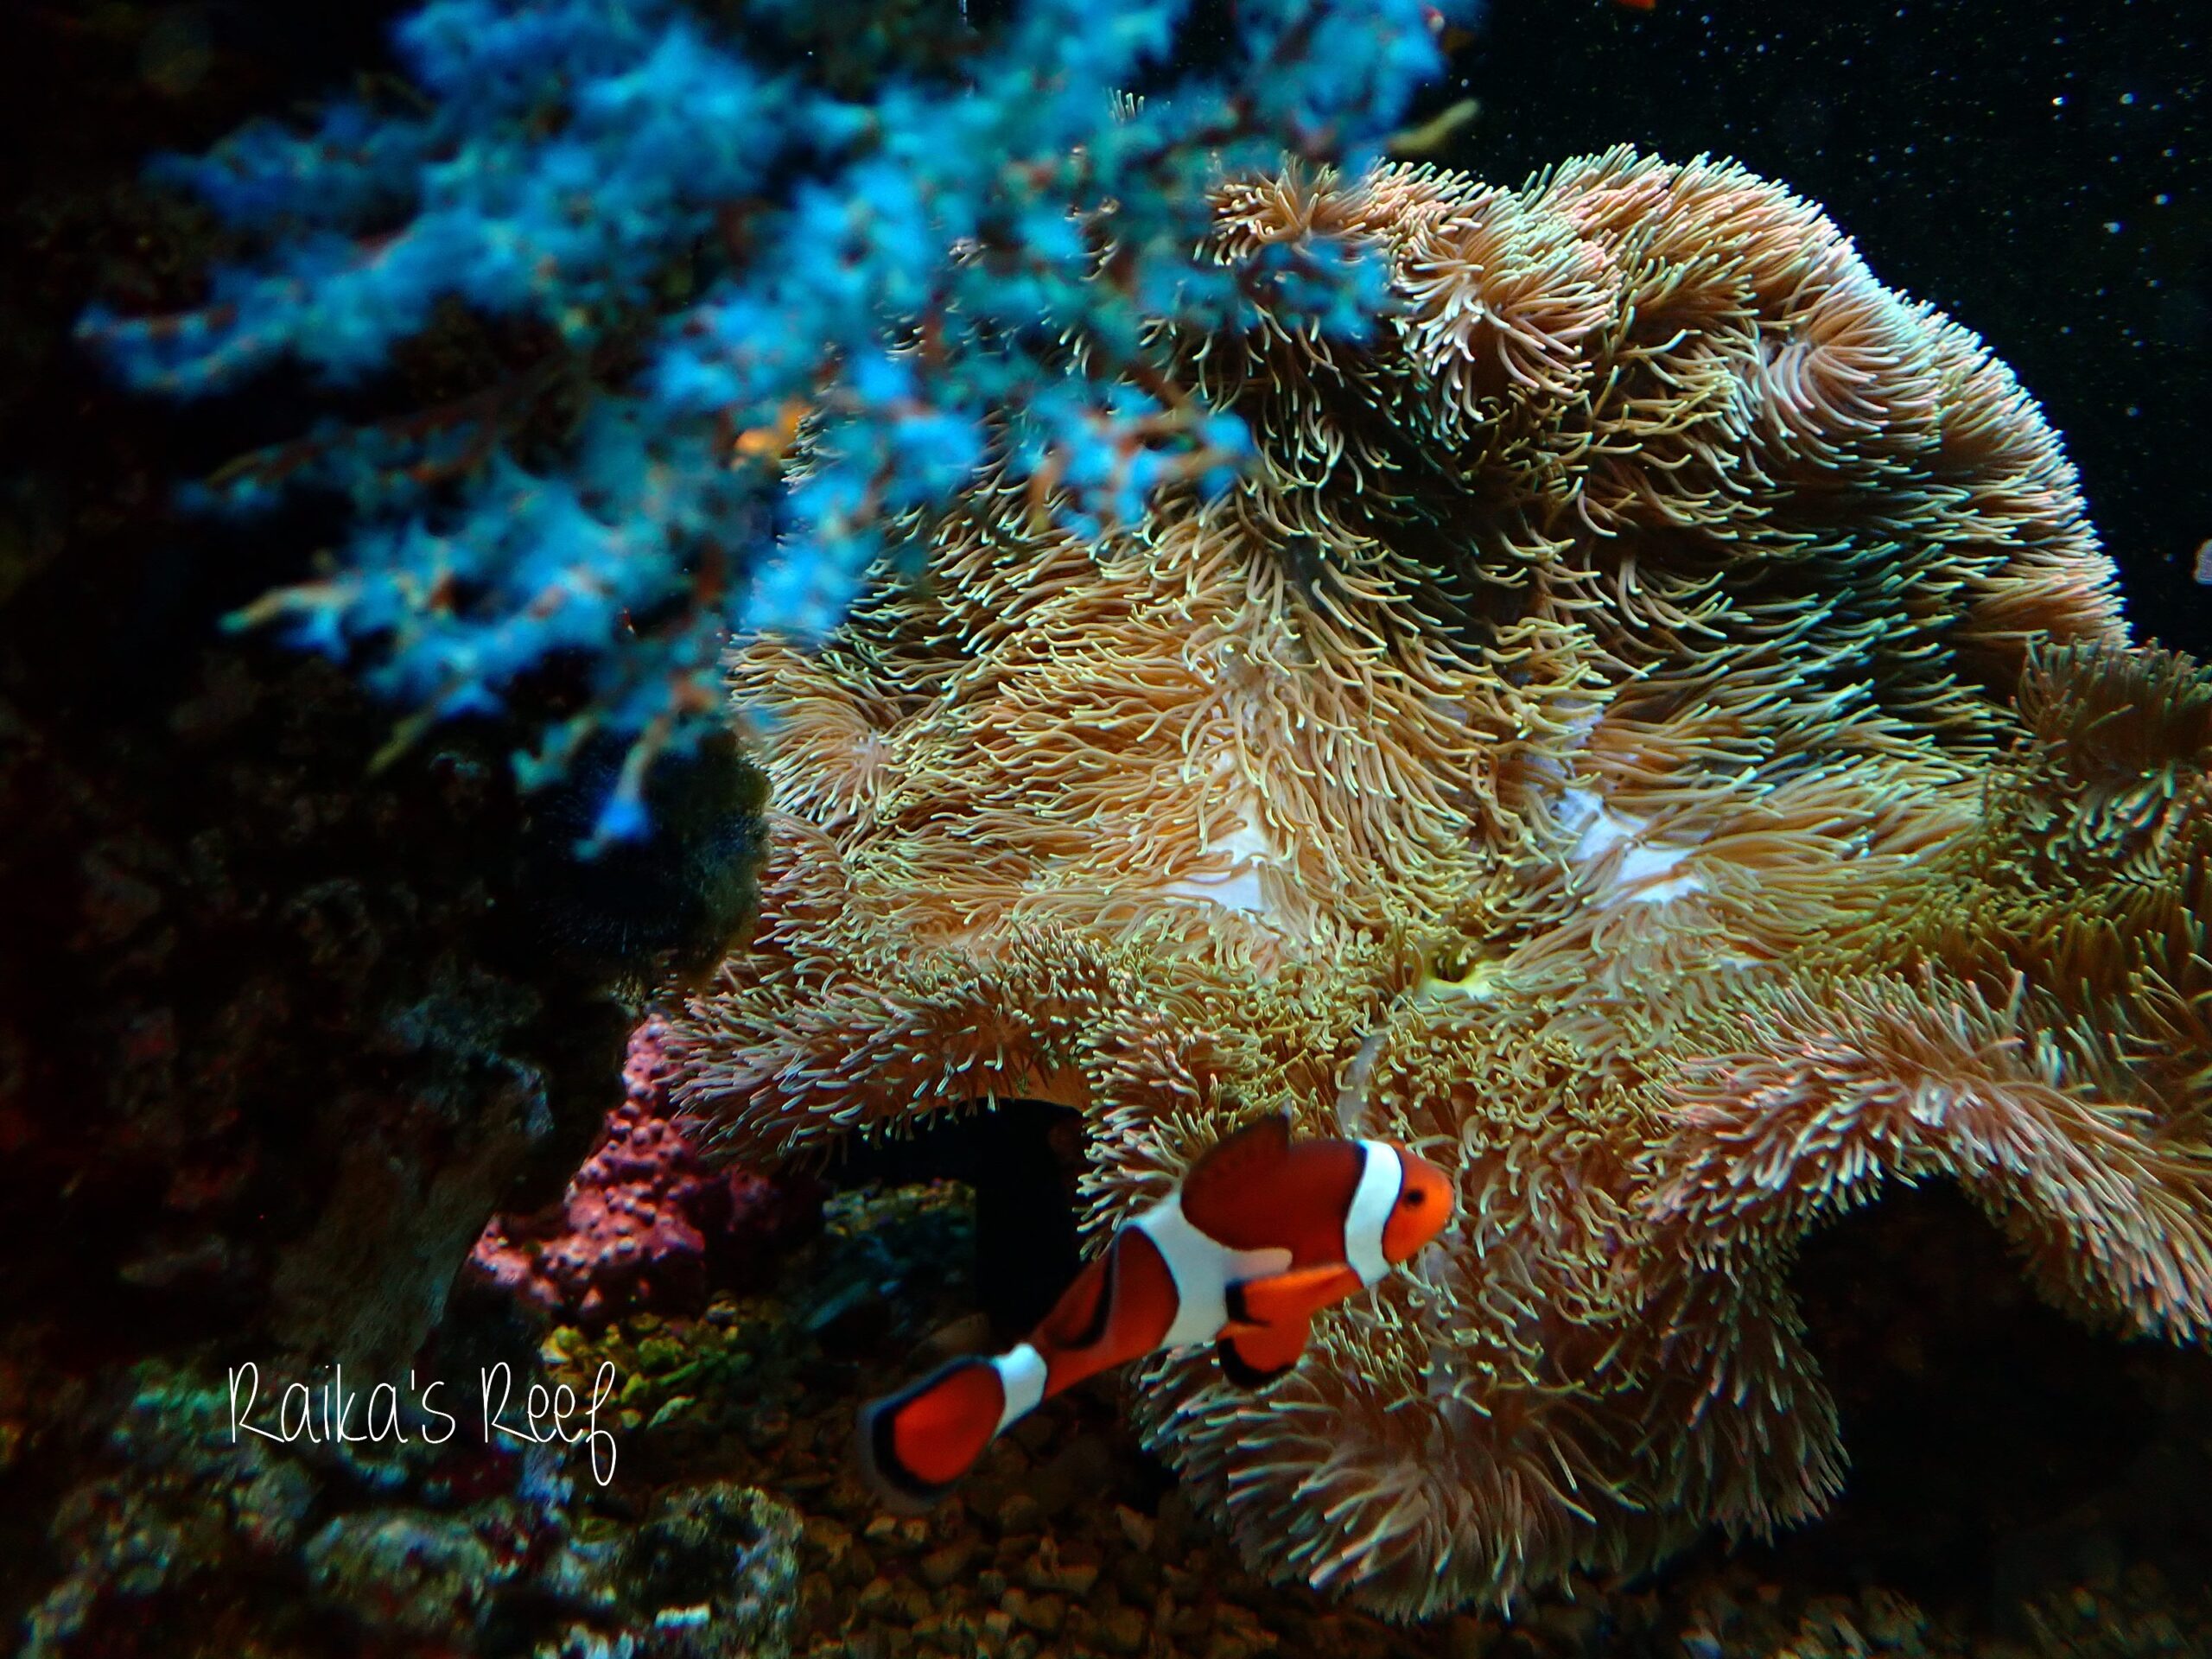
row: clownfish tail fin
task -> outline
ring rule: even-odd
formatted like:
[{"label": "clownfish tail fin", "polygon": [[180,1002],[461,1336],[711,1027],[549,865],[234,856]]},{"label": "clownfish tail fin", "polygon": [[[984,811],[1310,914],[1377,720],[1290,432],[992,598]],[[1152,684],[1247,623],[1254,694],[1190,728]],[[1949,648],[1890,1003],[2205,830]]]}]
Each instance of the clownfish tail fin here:
[{"label": "clownfish tail fin", "polygon": [[1025,1344],[996,1359],[977,1357],[957,1358],[899,1391],[872,1402],[860,1410],[856,1426],[856,1459],[863,1481],[889,1508],[910,1513],[928,1509],[947,1496],[1002,1428],[1033,1408],[1041,1395],[1046,1367],[1034,1349]]}]

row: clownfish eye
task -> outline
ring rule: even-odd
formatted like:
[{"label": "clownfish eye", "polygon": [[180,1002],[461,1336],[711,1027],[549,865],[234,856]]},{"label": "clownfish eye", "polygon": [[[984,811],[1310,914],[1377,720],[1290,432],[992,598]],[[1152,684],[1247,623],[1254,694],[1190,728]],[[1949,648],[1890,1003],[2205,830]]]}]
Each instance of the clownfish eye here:
[{"label": "clownfish eye", "polygon": [[1410,1209],[1421,1207],[1425,1200],[1425,1194],[1418,1189],[1412,1189],[1401,1193],[1400,1206]]}]

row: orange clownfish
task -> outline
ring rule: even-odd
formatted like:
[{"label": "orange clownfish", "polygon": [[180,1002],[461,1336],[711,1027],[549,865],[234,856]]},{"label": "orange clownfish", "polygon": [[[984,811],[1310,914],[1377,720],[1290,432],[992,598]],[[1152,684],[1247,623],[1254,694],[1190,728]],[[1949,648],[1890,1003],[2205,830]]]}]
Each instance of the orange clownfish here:
[{"label": "orange clownfish", "polygon": [[1260,1388],[1292,1369],[1306,1344],[1312,1315],[1376,1282],[1436,1236],[1450,1221],[1455,1199],[1448,1179],[1437,1166],[1389,1142],[1325,1137],[1292,1142],[1287,1116],[1275,1116],[1240,1128],[1206,1154],[1175,1191],[1119,1228],[1027,1339],[1001,1356],[964,1357],[861,1409],[857,1430],[861,1469],[878,1494],[897,1508],[925,1507],[947,1494],[995,1438],[1043,1402],[1084,1380],[1157,1350],[1214,1341],[1224,1373],[1240,1387]]}]

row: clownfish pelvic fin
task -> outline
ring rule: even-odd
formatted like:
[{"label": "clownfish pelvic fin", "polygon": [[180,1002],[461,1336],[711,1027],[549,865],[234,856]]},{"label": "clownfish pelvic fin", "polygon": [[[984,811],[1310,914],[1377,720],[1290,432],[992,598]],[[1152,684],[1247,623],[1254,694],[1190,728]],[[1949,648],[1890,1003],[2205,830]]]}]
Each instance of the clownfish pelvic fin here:
[{"label": "clownfish pelvic fin", "polygon": [[1310,1320],[1236,1328],[1224,1334],[1216,1344],[1217,1357],[1225,1378],[1242,1389],[1255,1390],[1265,1388],[1294,1370],[1311,1336]]}]

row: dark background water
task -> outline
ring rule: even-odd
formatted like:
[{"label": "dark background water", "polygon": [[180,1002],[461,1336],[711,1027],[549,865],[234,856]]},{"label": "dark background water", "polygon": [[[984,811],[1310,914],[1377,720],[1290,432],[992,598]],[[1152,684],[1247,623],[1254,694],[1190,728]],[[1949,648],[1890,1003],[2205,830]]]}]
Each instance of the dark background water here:
[{"label": "dark background water", "polygon": [[2212,645],[2212,594],[2191,580],[2197,546],[2212,537],[2212,90],[2207,90],[2212,8],[2199,0],[2094,0],[2057,5],[1979,0],[1659,0],[1645,12],[1605,0],[1493,0],[1479,38],[1454,65],[1484,110],[1452,160],[1507,182],[1567,156],[1627,142],[1677,160],[1704,151],[1732,156],[1822,204],[1859,245],[1878,276],[1980,331],[2042,402],[2083,475],[2094,519],[2123,569],[2134,629],[2202,656]]},{"label": "dark background water", "polygon": [[[1937,304],[1984,335],[2043,403],[2082,473],[2095,519],[2124,572],[2137,631],[2203,655],[2212,648],[2212,596],[2191,580],[2197,547],[2212,537],[2212,463],[2201,450],[2212,388],[2211,8],[2199,0],[2082,0],[2056,7],[1984,0],[1658,0],[1645,12],[1608,0],[1489,0],[1484,22],[1431,105],[1472,92],[1483,111],[1443,160],[1507,183],[1567,156],[1626,142],[1677,160],[1703,152],[1731,156],[1826,206],[1887,283]],[[96,191],[149,149],[201,147],[247,114],[270,112],[386,66],[383,28],[406,8],[384,0],[340,0],[311,8],[240,0],[190,0],[86,8],[56,3],[0,5],[0,178],[10,198],[75,177]],[[12,325],[0,349],[11,385],[0,389],[0,475],[57,469],[52,381],[73,392],[79,378]],[[82,267],[58,274],[18,241],[0,289],[37,289],[47,310]],[[1005,10],[1010,0],[971,0],[971,16]],[[238,603],[245,584],[232,581],[219,602]]]}]

